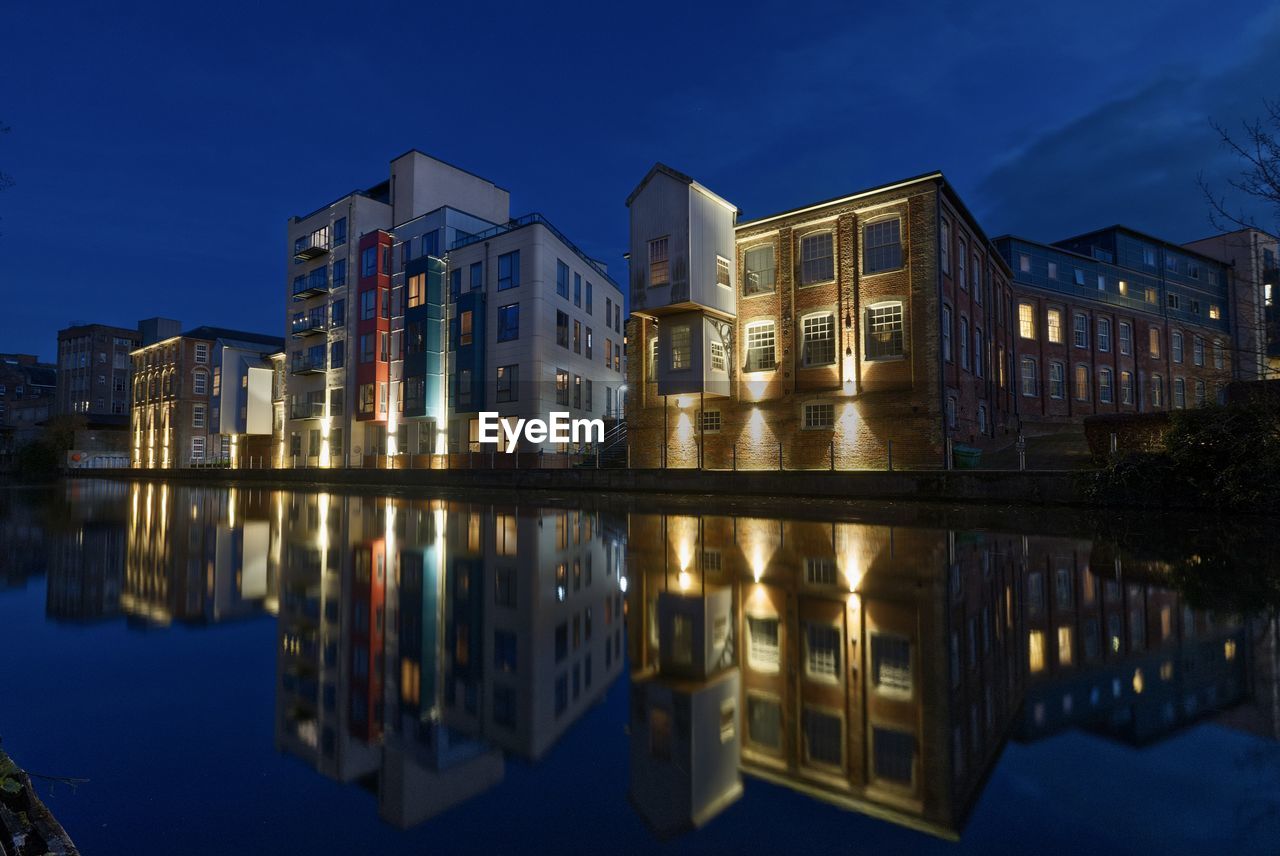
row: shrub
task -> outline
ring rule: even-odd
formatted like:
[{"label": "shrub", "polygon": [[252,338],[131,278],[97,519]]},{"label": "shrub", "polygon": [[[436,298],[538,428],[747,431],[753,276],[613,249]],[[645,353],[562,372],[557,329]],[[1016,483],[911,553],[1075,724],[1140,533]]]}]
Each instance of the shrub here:
[{"label": "shrub", "polygon": [[1115,456],[1101,471],[1091,475],[1088,490],[1094,500],[1103,504],[1129,504],[1219,508],[1234,511],[1265,511],[1280,508],[1280,415],[1275,404],[1259,398],[1221,406],[1209,406],[1171,413],[1164,452],[1134,452]]}]

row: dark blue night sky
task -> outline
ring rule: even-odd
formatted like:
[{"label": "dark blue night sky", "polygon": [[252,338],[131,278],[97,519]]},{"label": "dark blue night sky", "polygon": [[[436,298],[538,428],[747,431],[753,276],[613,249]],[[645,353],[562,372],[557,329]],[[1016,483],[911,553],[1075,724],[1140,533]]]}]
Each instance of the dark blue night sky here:
[{"label": "dark blue night sky", "polygon": [[1117,221],[1182,242],[1212,232],[1194,177],[1202,170],[1220,182],[1235,168],[1206,123],[1209,115],[1229,124],[1260,112],[1262,96],[1280,96],[1280,6],[1266,2],[1178,2],[1160,4],[976,2],[937,4],[684,3],[346,4],[7,3],[0,12],[0,119],[13,129],[0,138],[0,168],[18,182],[0,195],[0,287],[9,298],[0,332],[0,350],[53,355],[56,330],[74,320],[132,324],[151,314],[276,333],[282,328],[285,220],[386,177],[389,158],[414,147],[474,171],[511,190],[513,213],[540,210],[589,252],[620,270],[626,235],[625,196],[656,159],[688,171],[753,217],[936,168],[946,171],[989,231],[1051,240]]}]

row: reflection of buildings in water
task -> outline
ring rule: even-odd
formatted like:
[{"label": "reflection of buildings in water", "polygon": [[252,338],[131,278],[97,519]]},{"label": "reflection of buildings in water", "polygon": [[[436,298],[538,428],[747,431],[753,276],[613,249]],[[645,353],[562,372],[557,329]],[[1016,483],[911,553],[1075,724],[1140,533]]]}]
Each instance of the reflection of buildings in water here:
[{"label": "reflection of buildings in water", "polygon": [[281,582],[279,680],[276,729],[278,746],[339,781],[360,781],[377,791],[382,818],[402,828],[416,824],[496,784],[504,775],[503,752],[534,760],[542,756],[620,672],[622,633],[618,576],[621,548],[603,535],[595,513],[362,497],[321,496],[284,497],[284,570]]},{"label": "reflection of buildings in water", "polygon": [[1075,724],[1134,740],[1152,739],[1196,715],[1241,699],[1242,631],[1187,609],[1145,569],[1095,568],[1089,541],[857,524],[714,517],[631,515],[628,590],[636,631],[632,636],[632,798],[641,814],[661,834],[703,824],[738,797],[741,771],[855,810],[947,837],[956,837],[1011,729],[1027,740]]},{"label": "reflection of buildings in water", "polygon": [[44,555],[46,539],[37,504],[27,501],[26,497],[14,491],[0,491],[0,554],[5,558],[0,564],[0,589],[24,587],[28,579],[42,574],[45,570]]},{"label": "reflection of buildings in water", "polygon": [[121,608],[132,621],[164,626],[175,620],[186,624],[211,624],[275,610],[276,549],[272,547],[271,491],[230,489],[221,490],[173,487],[166,483],[146,482],[129,485],[125,569]]},{"label": "reflection of buildings in water", "polygon": [[125,564],[125,503],[130,489],[125,483],[94,480],[68,481],[64,487],[65,504],[59,507],[59,524],[46,532],[48,571],[46,598],[46,615],[59,621],[90,622],[119,616]]}]

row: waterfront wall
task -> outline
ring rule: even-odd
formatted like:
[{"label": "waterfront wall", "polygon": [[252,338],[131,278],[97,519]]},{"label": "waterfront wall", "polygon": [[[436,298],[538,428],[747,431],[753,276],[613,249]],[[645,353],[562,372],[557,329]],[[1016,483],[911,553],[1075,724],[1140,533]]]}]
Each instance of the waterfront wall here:
[{"label": "waterfront wall", "polygon": [[456,488],[531,491],[582,491],[605,494],[618,492],[779,497],[861,500],[872,499],[1031,505],[1088,505],[1075,472],[949,471],[897,471],[893,472],[763,471],[741,472],[648,469],[390,470],[345,469],[225,470],[195,469],[102,469],[75,471],[75,477],[179,481],[224,484],[255,484],[310,488],[325,487],[370,487],[404,489]]}]

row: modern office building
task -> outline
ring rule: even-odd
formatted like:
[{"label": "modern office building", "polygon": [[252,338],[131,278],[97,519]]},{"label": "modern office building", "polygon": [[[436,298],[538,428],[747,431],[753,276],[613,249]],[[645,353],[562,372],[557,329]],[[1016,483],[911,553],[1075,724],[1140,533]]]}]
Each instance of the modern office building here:
[{"label": "modern office building", "polygon": [[138,330],[99,324],[76,324],[58,332],[58,375],[55,410],[59,414],[79,414],[92,419],[114,416],[120,418],[122,428],[127,425],[131,394],[131,354],[141,343],[141,336]]},{"label": "modern office building", "polygon": [[276,409],[273,399],[276,373],[270,356],[282,350],[282,338],[205,326],[141,347],[133,352],[133,403],[130,430],[130,451],[132,467],[167,468],[218,463],[234,467],[270,466],[273,428]]},{"label": "modern office building", "polygon": [[[508,192],[489,181],[412,150],[391,161],[389,181],[347,195],[315,212],[290,219],[288,234],[290,273],[286,296],[289,340],[286,464],[292,466],[431,466],[450,452],[467,451],[475,430],[475,413],[487,408],[513,417],[551,406],[599,416],[617,412],[621,373],[621,293],[600,264],[587,256],[538,214],[510,219]],[[603,339],[612,351],[606,360]]]},{"label": "modern office building", "polygon": [[1245,228],[1187,243],[1186,248],[1221,261],[1231,267],[1233,295],[1233,341],[1238,363],[1237,377],[1241,380],[1274,379],[1280,376],[1280,315],[1275,306],[1276,290],[1280,285],[1280,238],[1256,228]]},{"label": "modern office building", "polygon": [[1141,413],[1190,407],[1225,400],[1227,384],[1234,379],[1257,377],[1260,354],[1255,330],[1259,292],[1236,281],[1230,266],[1213,258],[1120,225],[1049,244],[1006,235],[995,242],[1013,272],[1016,332],[1011,371],[1017,392],[1017,409],[1022,420],[1064,422],[1102,413]]},{"label": "modern office building", "polygon": [[632,466],[760,469],[942,467],[951,440],[985,446],[1001,441],[1015,424],[1012,386],[1006,364],[1013,345],[1008,308],[1011,304],[1008,268],[941,173],[927,174],[739,224],[736,207],[689,177],[659,163],[627,199],[631,214],[631,308],[628,421]]}]

